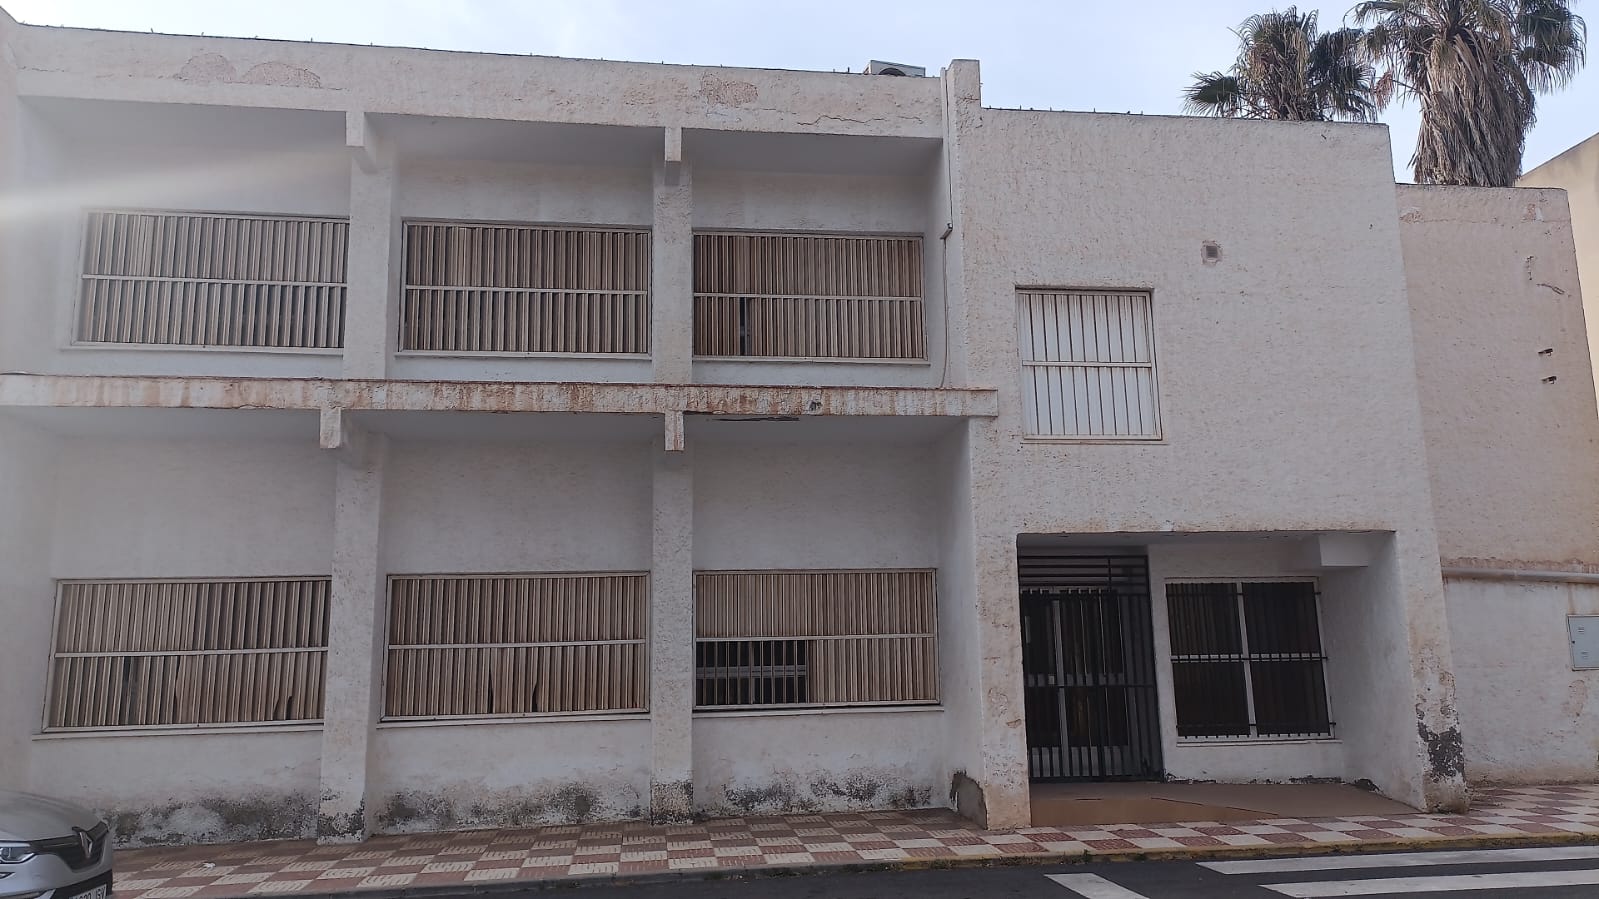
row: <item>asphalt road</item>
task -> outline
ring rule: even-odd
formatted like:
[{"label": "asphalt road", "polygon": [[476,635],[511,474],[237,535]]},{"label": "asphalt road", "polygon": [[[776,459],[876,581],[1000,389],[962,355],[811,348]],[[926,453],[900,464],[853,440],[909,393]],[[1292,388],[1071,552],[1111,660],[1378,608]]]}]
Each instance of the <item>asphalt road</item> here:
[{"label": "asphalt road", "polygon": [[629,885],[596,885],[570,893],[577,899],[944,899],[990,899],[994,897],[1031,897],[1037,899],[1317,899],[1321,897],[1422,895],[1428,899],[1593,899],[1599,895],[1599,845],[1521,849],[1327,856],[1210,862],[1143,862],[912,871],[893,871],[715,880],[688,880]]}]

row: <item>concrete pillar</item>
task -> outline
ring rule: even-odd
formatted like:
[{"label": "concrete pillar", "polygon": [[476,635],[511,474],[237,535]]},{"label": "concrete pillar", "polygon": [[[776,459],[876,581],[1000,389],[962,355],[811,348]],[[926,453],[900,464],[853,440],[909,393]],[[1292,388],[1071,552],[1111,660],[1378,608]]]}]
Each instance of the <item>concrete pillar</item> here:
[{"label": "concrete pillar", "polygon": [[364,113],[352,112],[347,119],[347,144],[350,151],[350,210],[343,376],[352,379],[385,379],[388,363],[397,345],[398,308],[403,254],[403,235],[395,204],[397,161],[390,149],[381,143]]},{"label": "concrete pillar", "polygon": [[[26,295],[22,287],[20,273],[24,260],[21,245],[21,227],[15,209],[7,213],[8,200],[15,201],[23,185],[21,166],[21,112],[17,97],[17,63],[9,41],[20,26],[0,8],[0,370],[24,369],[24,343],[29,336],[17,317]],[[36,303],[40,298],[30,298],[27,302]]]},{"label": "concrete pillar", "polygon": [[651,342],[654,381],[658,383],[690,383],[692,379],[693,329],[692,185],[689,167],[681,162],[666,161],[655,170],[652,243],[651,303],[652,307]]},{"label": "concrete pillar", "polygon": [[651,819],[658,823],[687,821],[693,813],[692,718],[694,699],[693,556],[693,472],[690,452],[670,452],[658,446],[654,451],[653,483],[650,675],[650,701],[652,752]]},{"label": "concrete pillar", "polygon": [[319,843],[362,842],[370,833],[370,775],[374,726],[381,713],[382,662],[384,651],[382,617],[385,604],[385,575],[380,560],[383,473],[387,454],[386,440],[380,435],[364,436],[364,458],[357,461],[342,453],[336,473],[331,600],[321,759],[321,787],[317,829]]},{"label": "concrete pillar", "polygon": [[48,436],[0,412],[0,576],[0,611],[6,624],[0,626],[0,659],[5,659],[6,671],[0,678],[0,789],[26,790],[29,786],[29,756],[35,745],[31,738],[39,729],[49,667],[49,651],[54,610],[54,591],[49,562],[55,486],[54,449]]},{"label": "concrete pillar", "polygon": [[999,432],[993,419],[970,419],[940,447],[944,481],[939,590],[941,693],[946,713],[946,749],[952,776],[949,799],[957,811],[980,826],[998,829],[1029,825],[1030,815],[1022,684],[1015,535],[994,497],[1004,495],[997,489]]}]

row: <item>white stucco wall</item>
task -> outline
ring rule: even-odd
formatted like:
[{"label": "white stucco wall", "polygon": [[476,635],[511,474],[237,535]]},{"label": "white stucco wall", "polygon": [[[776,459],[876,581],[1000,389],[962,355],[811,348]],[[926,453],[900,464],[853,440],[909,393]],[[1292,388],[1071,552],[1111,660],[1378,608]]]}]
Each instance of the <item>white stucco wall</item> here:
[{"label": "white stucco wall", "polygon": [[57,444],[58,483],[51,555],[51,575],[58,578],[260,577],[328,574],[331,565],[333,460],[307,437],[304,441],[119,440],[93,436],[64,439]]},{"label": "white stucco wall", "polygon": [[556,572],[647,571],[650,566],[650,458],[644,445],[534,442],[523,445],[488,443],[438,443],[397,441],[392,444],[385,474],[384,519],[384,568],[391,574],[502,572]]},{"label": "white stucco wall", "polygon": [[1475,782],[1512,783],[1592,782],[1599,773],[1599,670],[1572,669],[1567,623],[1567,615],[1599,615],[1599,585],[1511,582],[1452,579],[1445,581],[1457,661],[1456,679],[1469,777]]},{"label": "white stucco wall", "polygon": [[944,723],[940,709],[852,710],[822,712],[762,714],[730,713],[697,715],[693,727],[695,801],[698,811],[713,816],[818,813],[865,809],[912,808],[947,805],[948,776],[943,759]]},{"label": "white stucco wall", "polygon": [[[998,388],[1000,440],[974,492],[998,534],[1043,533],[1376,530],[1399,534],[1390,577],[1372,581],[1373,601],[1395,610],[1381,617],[1398,677],[1380,677],[1386,704],[1412,718],[1407,729],[1385,723],[1369,749],[1390,759],[1367,763],[1379,788],[1410,803],[1459,805],[1459,766],[1424,775],[1418,728],[1458,738],[1448,683],[1449,643],[1436,552],[1413,352],[1386,131],[1373,127],[982,109],[972,121],[957,115],[957,151],[964,167],[959,197],[967,362],[971,383]],[[1025,441],[1015,327],[1018,286],[1135,288],[1151,290],[1163,440],[1149,442]],[[984,608],[1014,604],[1014,558],[997,558],[979,574]],[[1019,689],[1019,660],[1012,660],[1014,675],[989,703],[987,726],[1004,726]],[[1220,263],[1203,264],[1203,241],[1221,245]],[[1014,616],[995,623],[1016,647]],[[1339,729],[1349,747],[1357,735]]]},{"label": "white stucco wall", "polygon": [[[56,472],[47,549],[37,550],[51,578],[154,578],[325,575],[331,566],[333,460],[311,442],[309,426],[305,440],[133,439],[91,434],[54,438],[50,450]],[[188,734],[65,734],[34,739],[26,781],[31,790],[74,797],[117,817],[119,840],[129,845],[174,841],[203,842],[307,836],[313,834],[320,739],[314,728],[252,728]],[[35,648],[16,657],[17,672],[27,672],[33,709],[27,733],[38,732],[55,592],[47,579],[33,615],[15,632]]]},{"label": "white stucco wall", "polygon": [[1399,211],[1441,556],[1446,564],[1473,567],[1559,567],[1599,563],[1599,426],[1582,300],[1572,243],[1573,225],[1561,190],[1485,189],[1401,185],[1398,189]]},{"label": "white stucco wall", "polygon": [[91,736],[77,735],[36,739],[30,791],[76,799],[109,817],[119,845],[130,847],[179,843],[222,843],[268,839],[314,837],[320,735],[314,727],[170,735]]},{"label": "white stucco wall", "polygon": [[[930,568],[938,566],[938,504],[928,485],[936,481],[927,448],[916,444],[828,443],[809,444],[705,442],[695,448],[695,569],[718,570],[892,568]],[[804,422],[771,424],[803,429]]]},{"label": "white stucco wall", "polygon": [[372,824],[375,832],[396,833],[487,827],[518,827],[632,819],[648,815],[650,778],[649,721],[646,715],[629,720],[553,720],[441,726],[382,726],[377,731],[373,769],[374,795],[378,797]]},{"label": "white stucco wall", "polygon": [[1587,328],[1587,343],[1589,347],[1599,346],[1599,133],[1521,176],[1517,183],[1519,187],[1564,189],[1569,208],[1572,233],[1580,278],[1583,286]]},{"label": "white stucco wall", "polygon": [[126,97],[172,102],[283,106],[291,108],[470,117],[508,121],[597,122],[628,125],[872,135],[893,133],[937,138],[941,127],[938,82],[934,79],[869,77],[853,74],[667,65],[327,44],[166,35],[129,35],[76,29],[25,28],[17,52],[27,91],[57,96]]}]

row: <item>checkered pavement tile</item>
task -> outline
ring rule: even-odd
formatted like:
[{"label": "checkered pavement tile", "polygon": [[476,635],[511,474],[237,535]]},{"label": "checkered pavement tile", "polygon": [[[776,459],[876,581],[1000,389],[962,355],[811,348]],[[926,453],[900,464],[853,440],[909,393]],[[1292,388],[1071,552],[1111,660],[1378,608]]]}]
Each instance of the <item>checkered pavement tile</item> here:
[{"label": "checkered pavement tile", "polygon": [[1156,851],[1222,851],[1251,846],[1284,847],[1568,834],[1599,836],[1599,785],[1559,785],[1483,789],[1469,814],[1364,816],[1243,822],[1031,828],[1005,832],[981,832],[947,809],[717,820],[706,824],[659,827],[642,822],[382,837],[351,846],[322,846],[303,841],[130,850],[119,853],[115,889],[119,899],[231,899],[267,895],[306,895],[357,890],[636,875],[675,871],[731,870],[921,860]]}]

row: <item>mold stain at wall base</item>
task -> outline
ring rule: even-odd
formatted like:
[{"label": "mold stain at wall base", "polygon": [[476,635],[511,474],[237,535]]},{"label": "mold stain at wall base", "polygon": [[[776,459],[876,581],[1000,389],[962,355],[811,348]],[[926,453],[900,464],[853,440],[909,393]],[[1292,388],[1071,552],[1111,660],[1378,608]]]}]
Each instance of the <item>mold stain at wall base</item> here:
[{"label": "mold stain at wall base", "polygon": [[365,802],[357,805],[355,810],[346,814],[336,815],[318,814],[316,821],[316,835],[320,839],[362,840],[366,835]]},{"label": "mold stain at wall base", "polygon": [[794,775],[784,775],[772,782],[745,786],[726,785],[710,792],[721,800],[714,799],[698,811],[700,817],[744,816],[770,814],[814,813],[862,810],[927,808],[932,804],[932,788],[928,785],[914,783],[872,772],[858,771],[847,773],[840,779],[825,775],[814,776],[801,785]]},{"label": "mold stain at wall base", "polygon": [[389,796],[376,820],[377,830],[387,833],[412,833],[466,829],[581,824],[642,818],[645,811],[640,797],[632,789],[625,789],[608,798],[586,784],[570,784],[542,791],[530,792],[511,790],[484,793],[480,791],[405,791]]},{"label": "mold stain at wall base", "polygon": [[1452,780],[1462,778],[1465,770],[1462,735],[1457,727],[1450,727],[1441,732],[1433,732],[1423,721],[1418,726],[1419,735],[1426,749],[1428,764],[1428,778],[1435,780]]},{"label": "mold stain at wall base", "polygon": [[244,799],[212,798],[145,808],[113,808],[105,814],[115,834],[115,845],[124,848],[184,844],[244,842],[264,840],[308,838],[315,835],[316,821],[313,799],[308,794]]}]

